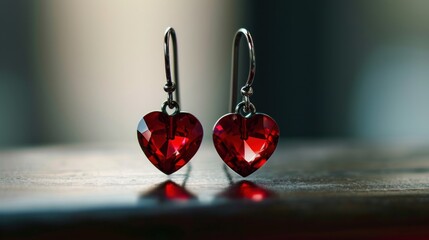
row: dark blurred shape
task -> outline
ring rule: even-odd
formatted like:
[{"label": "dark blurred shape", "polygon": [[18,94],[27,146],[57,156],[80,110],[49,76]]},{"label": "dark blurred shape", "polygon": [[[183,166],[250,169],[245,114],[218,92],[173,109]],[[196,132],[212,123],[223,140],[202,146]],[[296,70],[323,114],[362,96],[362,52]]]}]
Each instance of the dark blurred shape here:
[{"label": "dark blurred shape", "polygon": [[255,76],[253,101],[258,111],[269,114],[276,120],[280,127],[281,137],[321,137],[323,132],[322,119],[324,104],[322,93],[323,83],[321,77],[322,68],[321,63],[321,50],[322,43],[321,38],[323,11],[326,4],[324,1],[272,1],[268,2],[260,1],[252,1],[252,10],[247,18],[249,22],[249,29],[254,39],[256,55],[256,76]]},{"label": "dark blurred shape", "polygon": [[259,202],[275,197],[275,193],[260,186],[250,181],[244,180],[230,186],[223,192],[218,195],[219,198],[223,198],[231,200],[248,200],[256,202]]},{"label": "dark blurred shape", "polygon": [[33,40],[34,10],[32,1],[10,0],[0,1],[0,133],[0,147],[5,147],[33,143],[37,141],[36,136],[40,130],[38,125],[37,96],[35,81],[34,51]]},{"label": "dark blurred shape", "polygon": [[384,1],[342,1],[336,0],[318,1],[314,0],[296,1],[287,1],[276,0],[268,2],[258,1],[250,1],[246,27],[252,33],[255,45],[257,67],[252,100],[258,111],[271,115],[279,124],[282,138],[352,138],[362,140],[383,140],[428,139],[429,135],[426,124],[429,114],[425,106],[428,102],[427,92],[429,87],[427,66],[429,62],[429,33],[427,12],[429,5],[426,1]]},{"label": "dark blurred shape", "polygon": [[196,199],[195,195],[190,192],[185,188],[170,180],[168,180],[160,184],[153,189],[145,193],[140,196],[140,199],[154,199],[161,203],[166,202],[185,202],[191,200]]}]

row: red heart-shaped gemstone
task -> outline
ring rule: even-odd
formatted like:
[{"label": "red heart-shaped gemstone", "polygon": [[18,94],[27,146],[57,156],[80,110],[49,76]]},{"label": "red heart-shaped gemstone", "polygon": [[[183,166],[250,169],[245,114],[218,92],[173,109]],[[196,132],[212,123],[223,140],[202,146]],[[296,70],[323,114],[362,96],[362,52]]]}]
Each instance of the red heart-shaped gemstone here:
[{"label": "red heart-shaped gemstone", "polygon": [[138,125],[137,134],[140,146],[147,157],[153,165],[166,174],[170,174],[176,171],[185,165],[196,153],[201,143],[203,135],[203,129],[200,122],[191,114],[181,112],[171,116],[162,112],[155,111],[144,116]]},{"label": "red heart-shaped gemstone", "polygon": [[272,118],[267,115],[258,113],[248,117],[244,117],[239,114],[232,113],[224,116],[218,120],[214,127],[213,134],[213,139],[216,150],[225,163],[232,169],[239,174],[244,177],[249,175],[261,167],[265,163],[275,150],[279,136],[279,129],[277,124]]}]

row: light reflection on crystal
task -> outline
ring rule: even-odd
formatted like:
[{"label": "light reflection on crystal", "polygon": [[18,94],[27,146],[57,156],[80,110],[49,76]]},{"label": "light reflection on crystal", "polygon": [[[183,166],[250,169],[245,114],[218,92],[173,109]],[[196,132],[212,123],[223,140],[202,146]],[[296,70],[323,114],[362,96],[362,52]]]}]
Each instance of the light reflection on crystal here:
[{"label": "light reflection on crystal", "polygon": [[[229,167],[239,174],[244,177],[249,175],[265,164],[265,163],[275,150],[279,136],[279,128],[275,121],[267,115],[263,114],[256,114],[244,121],[242,116],[238,114],[228,114],[219,119],[215,126],[213,132],[213,139],[215,147],[219,155]],[[247,129],[247,134],[246,132],[247,139],[242,139],[241,129]],[[245,127],[241,126],[246,123]]]},{"label": "light reflection on crystal", "polygon": [[[182,112],[172,116],[170,116],[161,112],[151,112],[143,117],[138,126],[137,134],[140,146],[150,162],[160,170],[166,174],[170,174],[176,171],[185,165],[196,153],[201,143],[203,135],[203,130],[199,121],[191,114]],[[170,140],[167,136],[167,132],[170,127],[172,127],[174,136]],[[169,126],[170,122],[175,125]]]}]

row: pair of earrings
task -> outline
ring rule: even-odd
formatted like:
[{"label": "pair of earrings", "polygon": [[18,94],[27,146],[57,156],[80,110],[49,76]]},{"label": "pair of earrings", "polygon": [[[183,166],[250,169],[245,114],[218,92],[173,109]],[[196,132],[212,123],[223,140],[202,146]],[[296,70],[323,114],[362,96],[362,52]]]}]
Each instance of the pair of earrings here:
[{"label": "pair of earrings", "polygon": [[[234,171],[244,177],[249,175],[264,165],[275,149],[279,138],[279,128],[275,121],[268,115],[256,112],[256,107],[250,102],[250,97],[253,93],[252,85],[255,74],[255,56],[253,40],[249,32],[242,27],[236,33],[233,43],[233,55],[231,97],[231,112],[221,117],[216,123],[213,129],[213,140],[216,150],[225,163]],[[203,127],[196,117],[189,113],[181,112],[179,104],[178,72],[177,55],[177,45],[176,34],[173,28],[167,28],[164,38],[164,49],[166,80],[164,91],[168,94],[168,98],[163,104],[161,110],[148,113],[140,120],[137,130],[138,139],[140,146],[150,162],[162,172],[169,175],[173,173],[188,163],[198,150],[203,139]],[[249,48],[250,64],[249,75],[246,83],[241,89],[242,101],[235,106],[235,102],[238,82],[238,66],[239,44],[243,35],[246,39]],[[175,82],[171,80],[170,47],[170,39],[172,40],[174,56],[174,72]],[[167,107],[173,112],[168,114]],[[172,98],[175,93],[175,99]]]}]

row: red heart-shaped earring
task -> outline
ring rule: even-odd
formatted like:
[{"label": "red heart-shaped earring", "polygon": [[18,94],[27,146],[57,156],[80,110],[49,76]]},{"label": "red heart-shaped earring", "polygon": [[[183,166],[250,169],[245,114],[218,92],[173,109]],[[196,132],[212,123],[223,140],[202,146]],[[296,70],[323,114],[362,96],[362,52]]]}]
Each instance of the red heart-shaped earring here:
[{"label": "red heart-shaped earring", "polygon": [[[166,174],[170,174],[175,172],[188,163],[198,150],[202,140],[203,134],[203,129],[201,124],[196,117],[189,113],[181,112],[179,107],[178,78],[177,43],[175,32],[173,28],[167,28],[164,38],[164,50],[166,77],[167,81],[163,89],[168,93],[168,99],[163,104],[161,111],[155,111],[147,114],[140,120],[137,130],[137,136],[141,148],[151,163],[161,171]],[[169,39],[172,38],[174,55],[174,71],[175,83],[172,82],[171,77],[169,49]],[[170,110],[175,109],[171,115],[167,111],[167,106]],[[173,93],[174,91],[176,100],[173,100]]]},{"label": "red heart-shaped earring", "polygon": [[[252,85],[255,73],[255,56],[253,40],[249,32],[246,29],[242,28],[237,31],[234,39],[233,50],[232,82],[231,91],[231,113],[225,115],[218,120],[215,125],[213,131],[213,137],[214,145],[219,155],[228,166],[237,173],[244,177],[249,175],[261,167],[265,163],[275,150],[279,136],[279,129],[277,123],[268,115],[256,112],[255,106],[250,101],[250,97],[253,93]],[[235,105],[238,80],[238,70],[237,70],[239,51],[239,44],[242,36],[245,36],[249,47],[250,66],[248,78],[246,84],[240,89],[243,99],[236,107]]]}]

